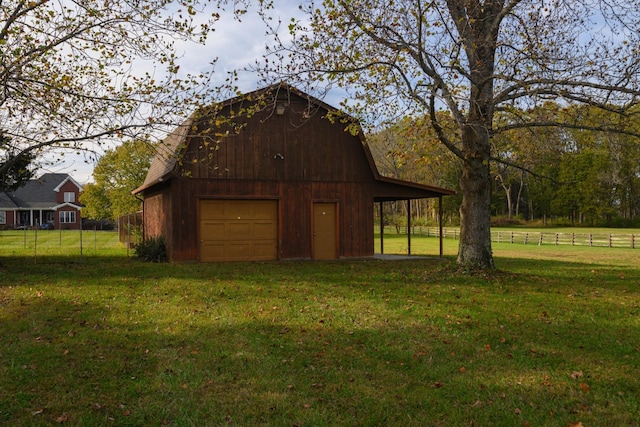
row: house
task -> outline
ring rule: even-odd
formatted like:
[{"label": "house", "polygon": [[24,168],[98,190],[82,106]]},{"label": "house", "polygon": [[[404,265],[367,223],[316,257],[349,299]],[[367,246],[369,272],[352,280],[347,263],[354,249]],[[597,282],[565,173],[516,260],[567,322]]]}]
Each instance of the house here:
[{"label": "house", "polygon": [[347,117],[337,116],[334,108],[284,83],[279,83],[196,112],[165,139],[153,160],[144,183],[132,193],[143,196],[143,232],[145,237],[164,236],[169,261],[203,261],[325,259],[372,256],[374,252],[374,202],[441,197],[454,191],[385,177],[379,174],[358,123]]},{"label": "house", "polygon": [[81,218],[80,211],[81,207],[78,200],[83,187],[67,174],[57,173],[46,173],[36,179],[29,180],[23,187],[11,192],[0,192],[0,228],[6,229],[41,226],[43,228],[68,229],[79,229]]}]

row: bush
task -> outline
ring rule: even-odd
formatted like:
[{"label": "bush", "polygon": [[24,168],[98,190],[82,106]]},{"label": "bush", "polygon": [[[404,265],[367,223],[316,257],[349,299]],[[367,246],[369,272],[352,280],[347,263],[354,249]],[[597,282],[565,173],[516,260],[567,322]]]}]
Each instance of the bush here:
[{"label": "bush", "polygon": [[165,241],[163,236],[154,237],[148,238],[137,244],[135,248],[135,256],[143,261],[152,262],[166,262],[167,258]]}]

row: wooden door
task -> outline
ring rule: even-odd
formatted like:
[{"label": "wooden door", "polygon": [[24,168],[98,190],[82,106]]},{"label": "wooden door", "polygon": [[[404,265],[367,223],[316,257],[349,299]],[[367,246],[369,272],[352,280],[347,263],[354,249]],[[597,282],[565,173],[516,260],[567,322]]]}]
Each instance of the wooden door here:
[{"label": "wooden door", "polygon": [[337,259],[337,233],[336,210],[336,203],[314,203],[313,208],[313,258],[322,260],[325,259]]}]

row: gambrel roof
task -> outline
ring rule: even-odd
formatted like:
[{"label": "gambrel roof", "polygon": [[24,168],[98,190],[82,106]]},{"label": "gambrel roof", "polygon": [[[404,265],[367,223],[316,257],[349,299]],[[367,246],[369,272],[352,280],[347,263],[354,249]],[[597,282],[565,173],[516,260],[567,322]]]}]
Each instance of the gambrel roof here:
[{"label": "gambrel roof", "polygon": [[[159,147],[143,184],[133,191],[134,195],[140,193],[154,186],[171,179],[174,175],[184,150],[187,146],[193,129],[197,121],[197,116],[202,112],[193,114],[166,137]],[[341,115],[342,119],[353,124],[358,127],[357,136],[361,142],[372,174],[377,185],[374,197],[374,201],[383,201],[398,200],[410,198],[431,198],[454,194],[452,190],[401,180],[380,175],[372,155],[364,137],[364,133],[355,119]],[[258,99],[265,94],[284,92],[303,98],[316,108],[323,110],[327,113],[337,111],[337,109],[314,97],[305,93],[286,83],[281,82],[238,97],[231,98],[213,107],[218,109],[228,106]]]}]

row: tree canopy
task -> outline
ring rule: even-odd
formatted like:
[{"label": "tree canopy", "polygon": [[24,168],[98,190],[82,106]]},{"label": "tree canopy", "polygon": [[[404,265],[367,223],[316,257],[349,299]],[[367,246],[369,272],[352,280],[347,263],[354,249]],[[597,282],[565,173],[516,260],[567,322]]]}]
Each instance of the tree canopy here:
[{"label": "tree canopy", "polygon": [[[556,120],[555,115],[569,115],[575,119],[577,127],[568,129],[560,127],[537,127],[526,129],[516,129],[496,135],[492,142],[494,151],[509,162],[492,162],[490,170],[493,185],[491,206],[492,222],[514,223],[526,220],[544,224],[637,227],[640,221],[640,145],[632,134],[640,131],[640,124],[634,121],[620,124],[620,129],[614,132],[581,131],[580,125],[590,126],[599,121],[612,121],[611,114],[592,107],[561,108],[555,103],[546,103],[535,109],[521,112],[532,120]],[[453,154],[440,145],[426,118],[404,118],[395,124],[369,136],[367,140],[381,173],[393,177],[431,183],[458,190],[456,180],[460,173],[460,165]],[[450,221],[457,221],[459,201],[457,196],[444,199],[445,218]],[[442,111],[439,120],[447,124],[446,132],[454,134],[450,118]]]},{"label": "tree canopy", "polygon": [[242,1],[212,0],[135,0],[131,1],[97,0],[70,1],[26,0],[5,0],[0,3],[0,127],[7,138],[0,147],[0,176],[15,164],[6,160],[34,158],[54,149],[93,149],[88,141],[98,144],[116,137],[151,139],[177,123],[176,117],[188,114],[202,102],[209,102],[214,89],[208,86],[213,70],[214,57],[209,68],[189,73],[181,69],[179,45],[186,46],[190,43],[204,43],[219,17],[219,10],[229,3],[237,14],[243,14]]},{"label": "tree canopy", "polygon": [[17,153],[9,147],[11,146],[11,138],[6,137],[0,132],[0,150],[5,151],[5,157],[0,163],[0,191],[11,191],[16,189],[23,185],[35,174],[30,166],[33,159],[33,155],[29,153],[19,152]]},{"label": "tree canopy", "polygon": [[94,183],[90,183],[85,186],[80,200],[85,206],[84,216],[90,218],[116,220],[119,216],[140,210],[142,204],[140,200],[131,194],[134,189],[142,185],[156,148],[145,141],[135,140],[126,142],[112,150],[108,150],[98,161],[93,172]]},{"label": "tree canopy", "polygon": [[[571,114],[557,115],[541,120],[521,113],[551,100],[561,107],[585,105],[628,119],[635,112],[640,94],[640,65],[638,48],[640,40],[640,8],[637,1],[607,0],[437,0],[426,2],[419,0],[325,0],[321,2],[308,1],[301,3],[304,18],[291,20],[288,24],[290,38],[281,38],[279,21],[274,21],[265,10],[265,22],[270,22],[274,39],[265,62],[255,67],[267,75],[343,87],[351,95],[343,106],[351,114],[378,122],[382,116],[394,120],[404,115],[428,117],[440,143],[458,158],[461,166],[460,187],[462,198],[460,209],[461,229],[458,263],[467,267],[493,268],[490,227],[492,177],[490,163],[516,164],[493,147],[496,135],[516,129],[561,127],[586,131],[622,131],[617,120],[577,124]],[[439,111],[447,111],[455,126],[454,134],[446,132]]]}]

